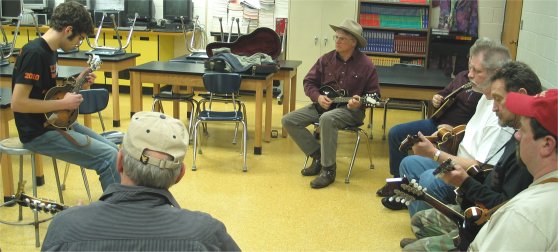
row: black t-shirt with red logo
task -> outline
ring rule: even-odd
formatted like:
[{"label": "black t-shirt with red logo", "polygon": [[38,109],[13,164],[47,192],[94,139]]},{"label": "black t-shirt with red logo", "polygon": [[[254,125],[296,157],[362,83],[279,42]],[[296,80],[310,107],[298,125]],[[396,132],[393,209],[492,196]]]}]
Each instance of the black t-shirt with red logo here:
[{"label": "black t-shirt with red logo", "polygon": [[[43,100],[47,91],[56,85],[57,69],[57,53],[51,50],[46,41],[42,38],[37,38],[24,46],[15,62],[12,80],[12,90],[16,83],[20,84],[33,85],[29,98]],[[50,129],[45,128],[44,124],[46,119],[43,113],[22,113],[14,112],[14,116],[20,140],[24,143],[29,142],[33,139],[41,135]]]}]

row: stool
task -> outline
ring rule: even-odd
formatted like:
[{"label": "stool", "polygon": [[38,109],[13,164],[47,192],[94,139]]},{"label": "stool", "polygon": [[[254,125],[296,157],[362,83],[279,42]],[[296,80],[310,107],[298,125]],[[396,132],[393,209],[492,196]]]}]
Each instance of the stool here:
[{"label": "stool", "polygon": [[[368,134],[364,130],[359,127],[363,125],[363,123],[354,126],[350,126],[340,129],[342,131],[352,132],[355,133],[357,139],[355,145],[352,157],[349,168],[348,173],[345,179],[345,183],[350,183],[350,177],[352,170],[358,150],[361,138],[361,134],[364,134],[366,141],[369,160],[370,162],[369,169],[374,169],[374,166],[370,149],[370,146]],[[319,138],[319,123],[314,123],[314,137]],[[308,162],[309,156],[306,156],[303,168],[305,168]]]},{"label": "stool", "polygon": [[[31,151],[24,148],[18,137],[14,137],[6,139],[0,141],[0,158],[4,153],[8,155],[20,155],[19,184],[17,185],[22,186],[23,182],[23,155],[31,155],[32,177],[32,183],[33,197],[37,197],[37,186],[36,179],[35,153]],[[38,211],[34,211],[34,220],[33,224],[35,228],[36,247],[40,247],[39,232],[39,226]],[[60,182],[58,174],[58,170],[56,166],[54,166],[54,171],[59,195],[61,204],[63,202],[63,198],[60,186]],[[19,209],[19,215],[18,220],[21,221],[22,219],[22,207],[20,204]],[[53,163],[55,160],[53,157]]]}]

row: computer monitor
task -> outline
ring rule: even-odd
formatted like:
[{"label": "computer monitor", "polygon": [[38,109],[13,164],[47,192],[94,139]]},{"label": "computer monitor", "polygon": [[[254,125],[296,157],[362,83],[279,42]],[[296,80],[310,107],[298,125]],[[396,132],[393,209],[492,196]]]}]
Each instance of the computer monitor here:
[{"label": "computer monitor", "polygon": [[163,18],[171,21],[172,22],[180,22],[180,18],[182,15],[185,19],[185,21],[191,21],[193,17],[192,18],[193,12],[193,2],[190,0],[163,0]]},{"label": "computer monitor", "polygon": [[21,13],[22,9],[22,1],[20,0],[1,0],[1,9],[0,16],[4,19],[17,19]]},{"label": "computer monitor", "polygon": [[90,0],[67,0],[64,2],[74,1],[79,3],[86,7],[87,10],[90,10],[91,8],[91,4]]},{"label": "computer monitor", "polygon": [[94,3],[94,7],[93,9],[98,11],[99,10],[113,10],[124,11],[125,7],[125,5],[124,0],[95,0]]},{"label": "computer monitor", "polygon": [[142,22],[149,22],[151,19],[153,15],[152,14],[152,0],[126,0],[125,3],[125,8],[126,18],[130,19],[134,19],[135,13],[138,13],[139,17],[138,15],[137,21]]},{"label": "computer monitor", "polygon": [[48,1],[46,0],[22,0],[24,10],[25,9],[38,10],[42,10],[47,8],[48,6]]}]

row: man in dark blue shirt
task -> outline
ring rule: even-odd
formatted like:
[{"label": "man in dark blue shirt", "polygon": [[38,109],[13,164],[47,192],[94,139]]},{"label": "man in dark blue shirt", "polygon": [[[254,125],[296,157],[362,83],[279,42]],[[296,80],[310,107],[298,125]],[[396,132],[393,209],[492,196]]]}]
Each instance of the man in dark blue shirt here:
[{"label": "man in dark blue shirt", "polygon": [[122,149],[118,152],[117,169],[121,176],[121,184],[111,184],[98,201],[86,206],[74,207],[57,214],[50,225],[42,247],[42,251],[59,250],[122,251],[137,251],[141,250],[154,251],[240,251],[239,247],[227,232],[223,223],[205,213],[181,209],[168,188],[180,181],[184,174],[184,161],[189,139],[187,130],[182,122],[157,112],[138,112],[132,118],[127,133],[124,138]]}]

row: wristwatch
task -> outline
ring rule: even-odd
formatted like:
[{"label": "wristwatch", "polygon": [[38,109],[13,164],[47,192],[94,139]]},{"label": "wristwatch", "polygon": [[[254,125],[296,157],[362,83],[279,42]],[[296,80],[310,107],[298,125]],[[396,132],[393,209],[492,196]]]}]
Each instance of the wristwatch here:
[{"label": "wristwatch", "polygon": [[435,161],[438,162],[441,152],[439,149],[435,152],[435,153],[433,157],[431,158]]}]

